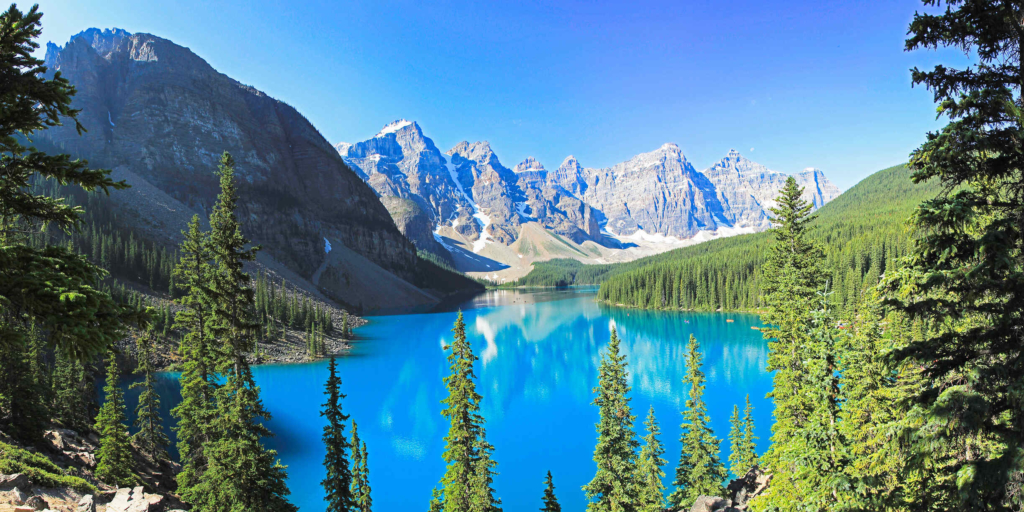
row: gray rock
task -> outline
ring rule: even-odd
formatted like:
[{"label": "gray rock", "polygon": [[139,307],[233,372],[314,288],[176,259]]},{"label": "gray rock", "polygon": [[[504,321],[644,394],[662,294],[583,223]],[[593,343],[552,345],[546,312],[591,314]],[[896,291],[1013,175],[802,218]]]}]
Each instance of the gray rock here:
[{"label": "gray rock", "polygon": [[21,505],[25,502],[29,495],[17,487],[16,487],[6,493],[8,502],[14,505]]},{"label": "gray rock", "polygon": [[0,474],[0,489],[17,488],[28,488],[31,484],[28,475],[21,473],[17,473],[13,474]]},{"label": "gray rock", "polygon": [[43,510],[49,508],[48,503],[40,496],[36,495],[28,498],[24,501],[24,506],[29,507],[35,510]]},{"label": "gray rock", "polygon": [[86,495],[80,500],[77,505],[76,512],[96,512],[96,507],[95,500],[93,495]]},{"label": "gray rock", "polygon": [[690,512],[724,512],[726,509],[731,507],[731,502],[720,497],[700,495],[695,501],[690,510]]},{"label": "gray rock", "polygon": [[[40,132],[40,141],[87,160],[95,167],[115,169],[115,174],[130,178],[132,188],[110,196],[140,231],[159,241],[176,243],[191,213],[206,213],[214,203],[219,187],[215,173],[221,153],[228,150],[235,159],[240,191],[239,217],[246,235],[265,249],[261,252],[308,282],[327,260],[323,238],[336,239],[368,261],[403,279],[412,280],[417,260],[415,248],[397,229],[375,193],[348,166],[311,123],[292,107],[220,73],[188,49],[153,35],[88,32],[86,36],[73,38],[65,47],[48,47],[46,65],[52,71],[58,71],[78,89],[72,106],[83,110],[78,118],[89,131],[79,137],[73,123]],[[357,290],[341,292],[323,287],[317,290],[332,298],[358,303]],[[147,185],[165,196],[149,201],[140,195]]]}]

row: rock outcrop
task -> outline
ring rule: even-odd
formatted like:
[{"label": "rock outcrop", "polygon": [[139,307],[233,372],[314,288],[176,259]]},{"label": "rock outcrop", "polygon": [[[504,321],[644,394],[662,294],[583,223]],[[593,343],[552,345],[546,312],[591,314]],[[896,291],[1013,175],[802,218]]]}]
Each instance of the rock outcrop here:
[{"label": "rock outcrop", "polygon": [[741,512],[747,510],[751,500],[762,494],[768,488],[772,476],[754,467],[747,474],[740,478],[732,480],[726,487],[728,497],[724,498],[716,496],[699,496],[694,502],[690,508],[679,508],[679,512],[686,510],[690,512]]},{"label": "rock outcrop", "polygon": [[[221,153],[232,153],[240,181],[239,217],[246,235],[263,247],[266,255],[307,281],[326,261],[324,238],[336,241],[388,272],[411,282],[416,265],[415,248],[399,231],[372,189],[344,163],[338,152],[295,108],[220,73],[188,49],[153,35],[91,29],[72,38],[64,47],[48,44],[46,63],[50,71],[58,71],[78,89],[72,105],[82,110],[79,120],[88,131],[81,137],[71,125],[49,129],[40,134],[59,150],[88,159],[93,167],[110,168],[162,193],[186,219],[193,213],[207,214],[218,194],[216,171]],[[144,225],[160,226],[169,238],[177,238],[184,225],[162,225],[158,208],[162,203],[140,205],[129,217]],[[353,298],[326,287],[318,291],[333,299],[354,303]],[[115,202],[131,202],[132,189],[110,195]]]}]

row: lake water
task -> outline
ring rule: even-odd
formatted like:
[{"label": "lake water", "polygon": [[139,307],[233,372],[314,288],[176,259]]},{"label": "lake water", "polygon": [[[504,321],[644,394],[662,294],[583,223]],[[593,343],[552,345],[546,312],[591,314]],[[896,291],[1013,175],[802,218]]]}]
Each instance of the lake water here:
[{"label": "lake water", "polygon": [[[633,409],[639,434],[649,406],[653,404],[661,427],[666,451],[666,486],[670,486],[679,453],[679,425],[687,388],[683,385],[685,344],[691,332],[697,336],[705,355],[706,396],[716,435],[722,440],[722,460],[728,456],[728,422],[733,406],[749,394],[754,405],[759,449],[763,453],[770,435],[771,405],[764,395],[770,390],[771,376],[766,372],[767,346],[753,326],[760,324],[753,314],[650,312],[606,307],[595,302],[593,291],[494,291],[443,312],[372,317],[369,324],[356,330],[357,339],[351,356],[338,359],[346,411],[359,425],[360,435],[367,443],[374,510],[384,511],[426,510],[433,486],[443,477],[443,438],[447,430],[440,403],[445,395],[442,380],[448,370],[442,345],[451,341],[451,329],[459,307],[464,311],[467,333],[480,360],[476,368],[489,441],[495,446],[494,458],[499,464],[494,485],[508,512],[539,509],[545,471],[552,470],[558,498],[565,510],[585,510],[582,488],[594,474],[593,454],[597,408],[590,404],[601,351],[607,346],[611,326],[617,327],[627,357]],[[320,481],[323,477],[320,410],[328,363],[260,366],[254,369],[266,407],[274,414],[269,426],[277,435],[268,441],[288,467],[291,500],[304,512],[324,510]],[[166,413],[178,398],[176,376],[166,373],[160,383]],[[133,407],[138,390],[132,390],[127,401]]]}]

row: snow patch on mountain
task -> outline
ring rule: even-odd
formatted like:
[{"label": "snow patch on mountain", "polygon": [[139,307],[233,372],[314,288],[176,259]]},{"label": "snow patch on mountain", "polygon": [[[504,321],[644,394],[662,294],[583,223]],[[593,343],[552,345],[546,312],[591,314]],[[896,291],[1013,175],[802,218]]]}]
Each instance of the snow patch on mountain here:
[{"label": "snow patch on mountain", "polygon": [[404,128],[413,124],[412,122],[404,119],[400,119],[386,125],[375,137],[382,137],[386,135],[391,133],[395,133]]}]

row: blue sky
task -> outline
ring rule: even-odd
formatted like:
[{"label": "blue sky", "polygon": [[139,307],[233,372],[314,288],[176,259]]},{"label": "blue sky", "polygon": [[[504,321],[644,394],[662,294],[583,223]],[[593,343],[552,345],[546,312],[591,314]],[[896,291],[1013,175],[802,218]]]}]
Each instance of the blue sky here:
[{"label": "blue sky", "polygon": [[876,170],[906,161],[908,154],[924,140],[926,131],[939,128],[930,92],[911,86],[908,68],[963,63],[965,57],[949,51],[907,53],[902,50],[908,23],[921,4],[916,0],[828,1],[565,1],[557,2],[399,1],[291,2],[267,0],[142,2],[123,0],[42,0],[44,40],[64,44],[72,34],[93,26],[156,34],[191,49],[220,71],[292,105],[309,118],[330,142],[367,140],[388,122],[402,117],[417,121],[443,152],[462,140],[487,140],[508,168],[530,155],[552,170],[570,153],[587,167],[606,167],[674,141],[698,169],[707,168],[734,147],[749,158],[785,173],[816,166],[844,190]]}]

